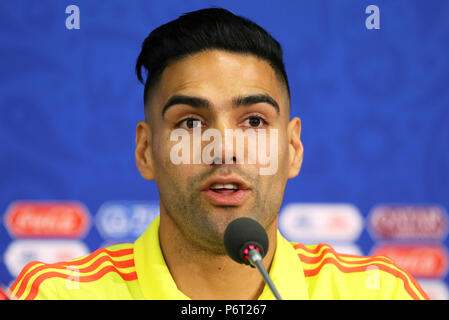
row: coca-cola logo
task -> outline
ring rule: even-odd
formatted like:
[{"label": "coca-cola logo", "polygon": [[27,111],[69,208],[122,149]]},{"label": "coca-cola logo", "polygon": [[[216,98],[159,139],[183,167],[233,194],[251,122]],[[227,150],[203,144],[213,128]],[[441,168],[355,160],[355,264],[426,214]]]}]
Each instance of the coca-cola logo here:
[{"label": "coca-cola logo", "polygon": [[88,211],[82,204],[75,202],[17,202],[10,205],[5,216],[5,225],[13,237],[51,237],[74,238],[81,237],[86,231],[89,226],[90,218]]},{"label": "coca-cola logo", "polygon": [[384,239],[409,239],[413,238],[418,239],[441,239],[447,235],[447,215],[443,208],[436,206],[419,206],[387,205],[383,205],[374,208],[371,213],[368,220],[370,229],[374,237]]},{"label": "coca-cola logo", "polygon": [[441,245],[410,245],[400,244],[396,245],[392,244],[381,244],[373,250],[372,255],[378,255],[385,256],[393,260],[396,265],[414,276],[418,278],[439,278],[445,275],[448,268],[448,259],[446,251]]}]

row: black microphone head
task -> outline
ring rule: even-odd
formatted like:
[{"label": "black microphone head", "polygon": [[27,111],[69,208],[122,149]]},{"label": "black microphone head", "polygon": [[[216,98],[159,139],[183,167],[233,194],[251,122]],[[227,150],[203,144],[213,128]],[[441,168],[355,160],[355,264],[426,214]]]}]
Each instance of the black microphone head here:
[{"label": "black microphone head", "polygon": [[258,250],[263,258],[268,251],[268,244],[269,246],[268,236],[264,228],[256,221],[247,217],[242,217],[234,220],[228,225],[224,233],[224,246],[229,256],[236,262],[250,265],[248,258],[249,250],[255,249]]}]

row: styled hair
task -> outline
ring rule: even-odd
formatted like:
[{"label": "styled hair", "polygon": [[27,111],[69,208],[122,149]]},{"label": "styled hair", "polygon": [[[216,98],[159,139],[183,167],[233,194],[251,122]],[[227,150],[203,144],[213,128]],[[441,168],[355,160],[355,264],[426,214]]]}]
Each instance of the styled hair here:
[{"label": "styled hair", "polygon": [[[137,59],[135,71],[140,82],[145,84],[144,92],[144,105],[147,100],[148,93],[153,89],[160,79],[164,70],[169,64],[188,56],[210,49],[219,49],[234,53],[251,54],[268,62],[278,77],[285,84],[290,100],[290,90],[283,60],[283,52],[280,44],[265,30],[253,22],[243,17],[238,16],[225,9],[219,8],[208,8],[186,13],[175,20],[169,22],[153,30],[143,42],[141,51]],[[145,83],[142,73],[142,66],[146,71],[146,78]]]}]

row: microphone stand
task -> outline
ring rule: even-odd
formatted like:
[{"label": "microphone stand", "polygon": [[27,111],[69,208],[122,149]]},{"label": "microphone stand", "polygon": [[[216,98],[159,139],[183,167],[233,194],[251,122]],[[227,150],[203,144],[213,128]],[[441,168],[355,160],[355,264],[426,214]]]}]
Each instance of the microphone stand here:
[{"label": "microphone stand", "polygon": [[250,261],[251,265],[257,267],[258,271],[259,270],[263,277],[265,281],[268,285],[273,294],[277,300],[282,300],[282,299],[267,271],[262,263],[262,257],[260,253],[255,249],[249,251],[248,256],[248,260]]}]

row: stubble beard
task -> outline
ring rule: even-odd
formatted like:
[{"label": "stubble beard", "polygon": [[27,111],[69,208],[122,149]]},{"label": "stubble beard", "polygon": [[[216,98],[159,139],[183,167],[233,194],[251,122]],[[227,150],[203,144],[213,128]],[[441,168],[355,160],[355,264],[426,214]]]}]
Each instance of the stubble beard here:
[{"label": "stubble beard", "polygon": [[[160,198],[167,214],[174,223],[185,241],[183,245],[188,246],[187,251],[195,251],[199,253],[203,253],[215,255],[226,255],[223,240],[223,234],[228,224],[233,220],[242,216],[253,218],[266,228],[273,222],[276,217],[280,207],[280,203],[273,201],[269,195],[262,197],[261,185],[259,182],[258,175],[251,175],[238,169],[226,167],[217,168],[190,178],[185,186],[174,183],[169,187],[170,193],[165,196],[161,193]],[[198,186],[218,170],[224,174],[227,170],[234,172],[247,181],[251,186],[251,198],[245,200],[253,202],[244,213],[239,206],[216,206],[211,204],[199,194]],[[264,195],[268,192],[265,190]]]}]

